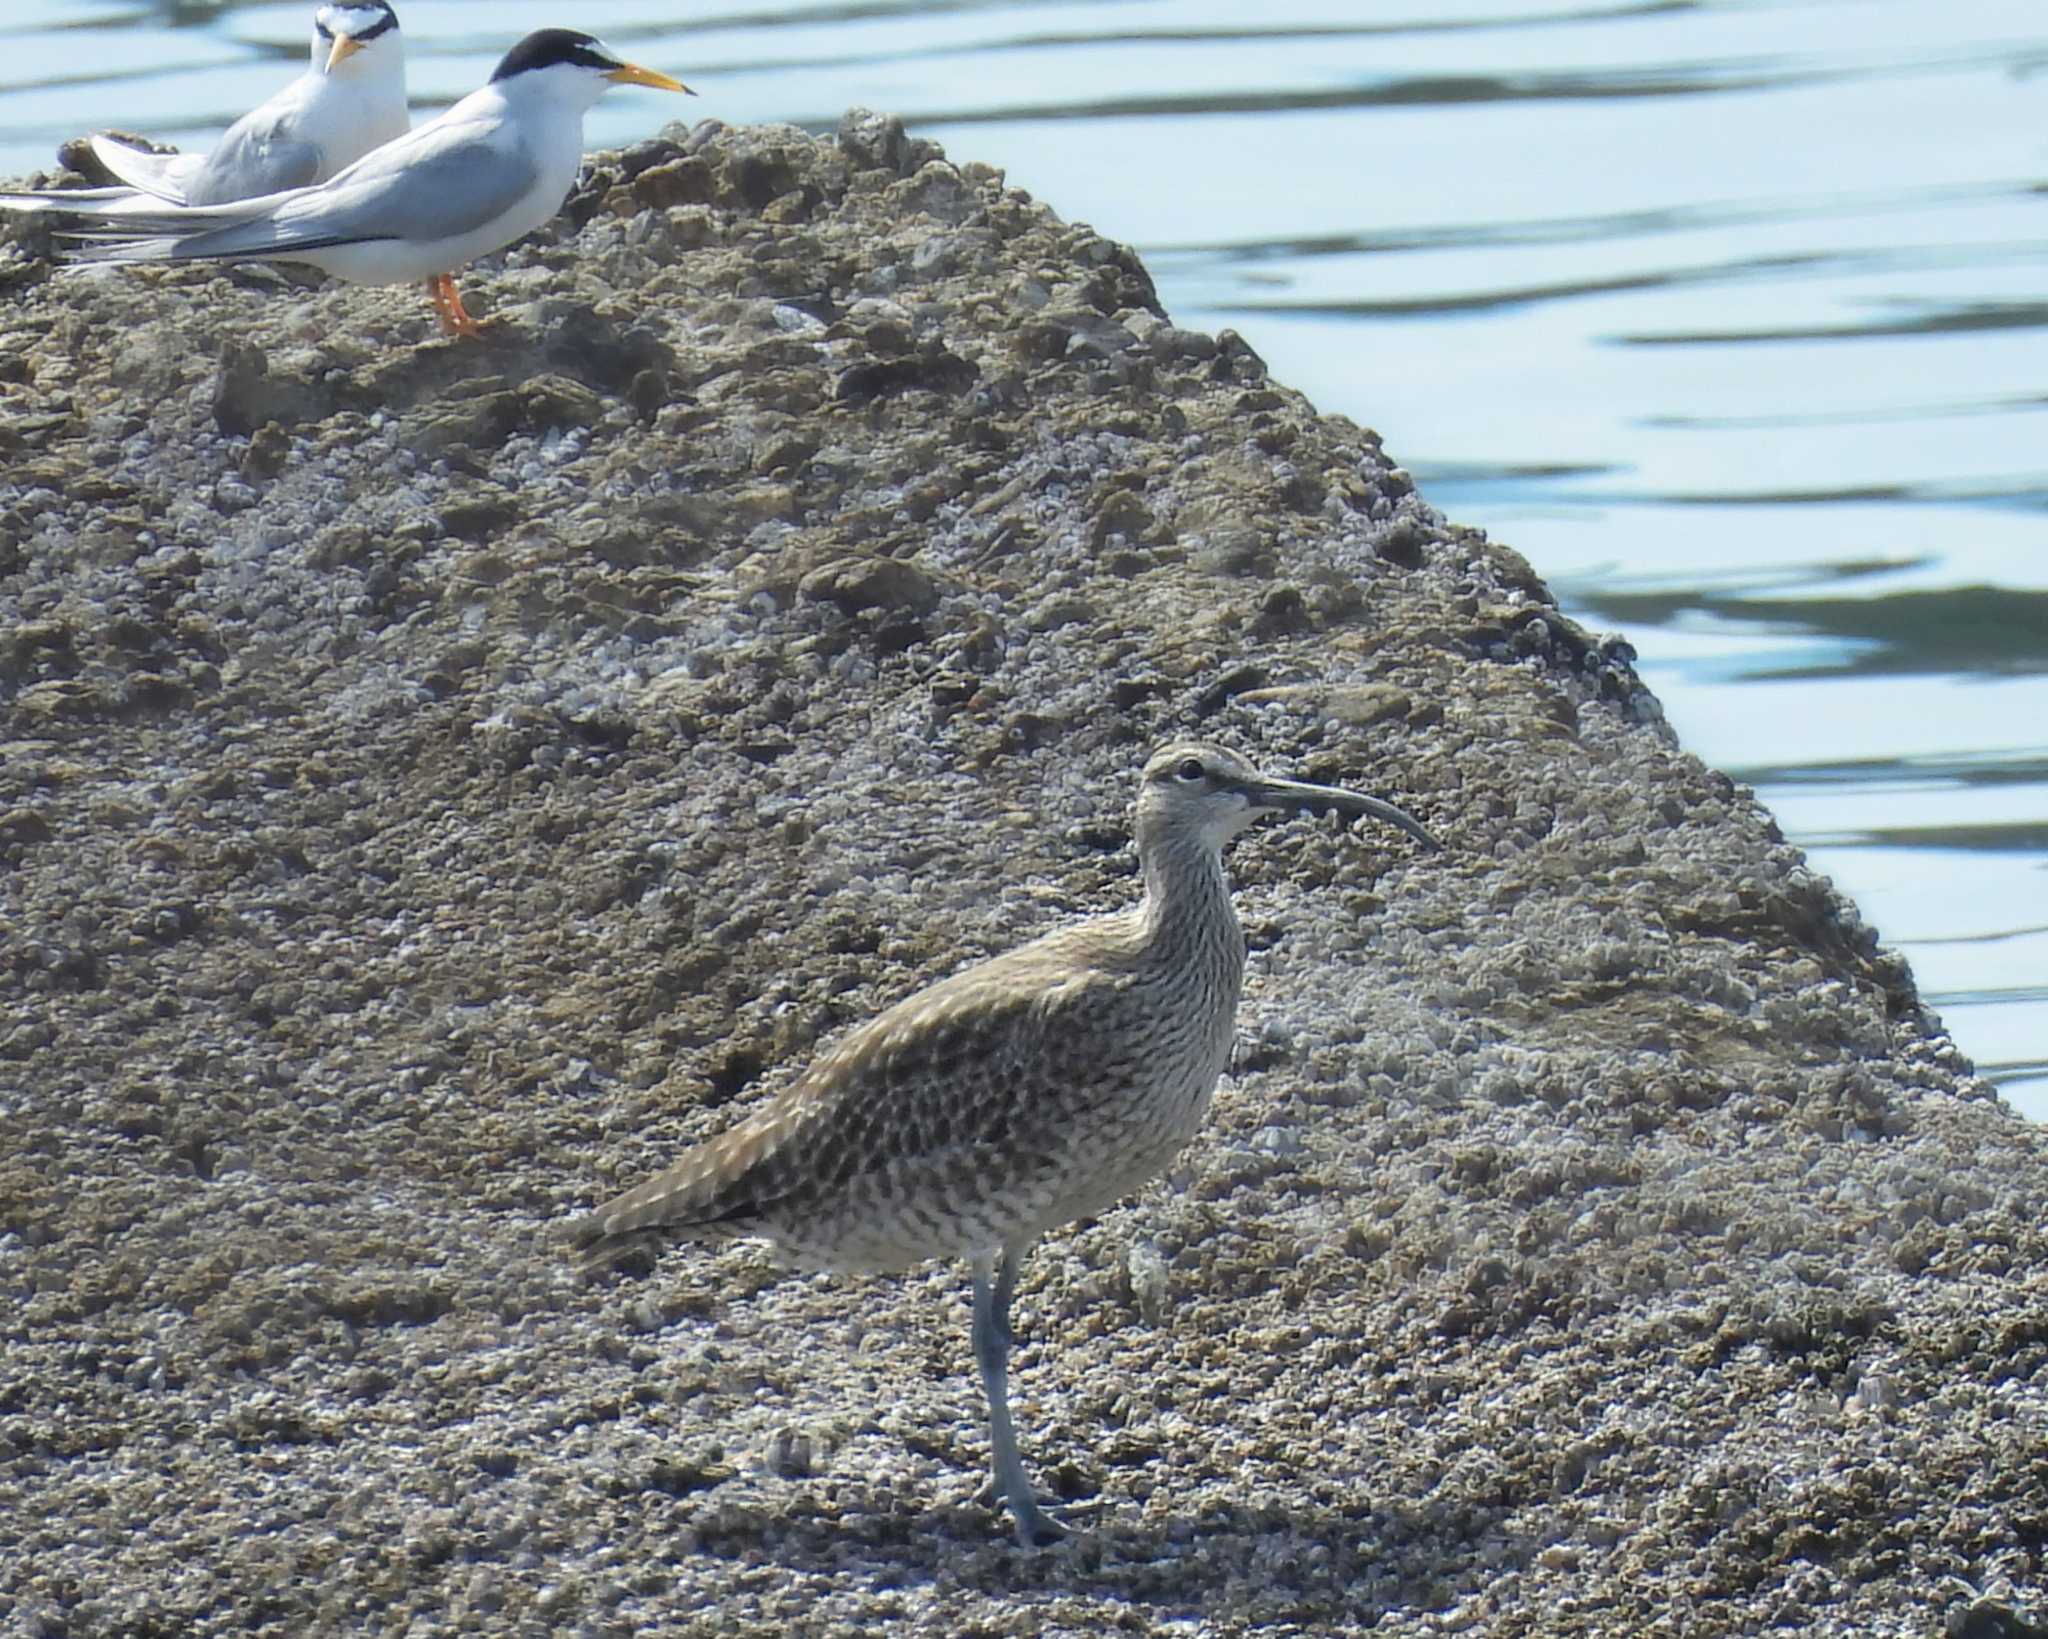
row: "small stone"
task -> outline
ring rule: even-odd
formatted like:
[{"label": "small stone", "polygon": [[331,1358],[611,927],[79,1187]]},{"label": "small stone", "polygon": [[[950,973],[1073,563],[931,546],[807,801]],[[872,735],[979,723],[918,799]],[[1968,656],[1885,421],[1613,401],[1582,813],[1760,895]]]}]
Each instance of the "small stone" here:
[{"label": "small stone", "polygon": [[1168,1266],[1155,1244],[1149,1241],[1132,1242],[1126,1256],[1126,1269],[1133,1301],[1146,1323],[1155,1326],[1163,1325],[1167,1316],[1169,1296]]},{"label": "small stone", "polygon": [[813,1443],[810,1435],[800,1430],[783,1427],[772,1436],[762,1460],[769,1471],[783,1478],[802,1478],[812,1473]]},{"label": "small stone", "polygon": [[799,594],[807,600],[831,602],[850,614],[872,608],[908,611],[920,615],[937,608],[940,593],[930,576],[907,561],[889,558],[842,558],[812,571],[799,582]]},{"label": "small stone", "polygon": [[685,156],[644,170],[631,183],[631,197],[635,206],[663,210],[682,205],[700,205],[712,203],[717,197],[716,178],[711,168],[700,156]]},{"label": "small stone", "polygon": [[239,467],[240,477],[249,484],[275,478],[283,469],[291,448],[290,438],[281,424],[273,420],[266,422],[251,434],[248,448]]},{"label": "small stone", "polygon": [[0,843],[35,843],[49,840],[54,832],[43,814],[32,808],[17,807],[0,813]]}]

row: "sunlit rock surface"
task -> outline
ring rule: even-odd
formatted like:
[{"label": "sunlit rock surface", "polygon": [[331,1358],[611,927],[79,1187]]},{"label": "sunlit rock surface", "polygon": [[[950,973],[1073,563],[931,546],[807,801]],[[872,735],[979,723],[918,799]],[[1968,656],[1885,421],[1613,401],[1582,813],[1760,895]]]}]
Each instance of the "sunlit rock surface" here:
[{"label": "sunlit rock surface", "polygon": [[[831,139],[711,125],[604,156],[551,234],[464,278],[486,339],[441,342],[423,296],[264,271],[54,276],[34,225],[0,240],[0,1269],[0,1616],[33,1634],[281,1631],[846,1633],[1405,1632],[2036,1632],[2048,1380],[2047,1138],[2001,1105],[1919,1004],[1911,977],[1743,791],[1680,750],[1618,647],[1562,618],[1526,562],[1430,509],[1371,433],[1315,412],[1240,341],[1176,328],[1132,254],[869,115]],[[1028,1456],[1083,1536],[1031,1557],[978,1495],[987,1457],[959,1267],[876,1281],[785,1274],[757,1247],[671,1253],[647,1281],[579,1281],[550,1231],[767,1095],[827,1036],[964,962],[1136,893],[1124,819],[1145,747],[1192,729],[1283,770],[1385,793],[1445,839],[1429,857],[1383,829],[1266,826],[1231,855],[1253,953],[1236,1072],[1168,1181],[1041,1247],[1019,1299],[1015,1394]]]}]

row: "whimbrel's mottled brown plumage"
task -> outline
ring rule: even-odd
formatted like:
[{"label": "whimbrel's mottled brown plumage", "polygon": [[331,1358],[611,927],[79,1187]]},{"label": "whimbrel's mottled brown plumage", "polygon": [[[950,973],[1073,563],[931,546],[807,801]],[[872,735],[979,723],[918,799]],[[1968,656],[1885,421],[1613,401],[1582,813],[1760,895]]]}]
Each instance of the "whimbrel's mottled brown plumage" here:
[{"label": "whimbrel's mottled brown plumage", "polygon": [[1006,1379],[1009,1301],[1020,1259],[1043,1231],[1102,1210],[1159,1174],[1197,1128],[1229,1056],[1245,952],[1220,859],[1225,842],[1263,813],[1330,810],[1385,819],[1428,844],[1428,832],[1395,806],[1347,791],[1268,778],[1226,749],[1186,741],[1156,751],[1142,773],[1135,827],[1146,893],[1132,908],[1068,926],[908,997],[844,1039],[774,1101],[572,1227],[594,1259],[650,1235],[690,1238],[764,1236],[800,1263],[840,1269],[894,1270],[931,1257],[970,1255],[975,1261],[974,1345],[991,1408],[996,1481],[1027,1544],[1061,1535],[1026,1486],[1008,1418]]}]

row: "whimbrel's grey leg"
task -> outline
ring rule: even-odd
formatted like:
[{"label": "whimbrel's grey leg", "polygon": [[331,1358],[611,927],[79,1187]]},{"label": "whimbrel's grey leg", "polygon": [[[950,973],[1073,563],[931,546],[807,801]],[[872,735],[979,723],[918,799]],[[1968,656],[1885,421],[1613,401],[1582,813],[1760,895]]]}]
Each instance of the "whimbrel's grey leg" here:
[{"label": "whimbrel's grey leg", "polygon": [[1028,1250],[1006,1248],[997,1256],[991,1308],[993,1323],[999,1346],[1005,1354],[1015,1341],[1015,1334],[1010,1322],[1010,1313],[1023,1257]]},{"label": "whimbrel's grey leg", "polygon": [[1016,1525],[1019,1540],[1027,1547],[1045,1546],[1068,1533],[1038,1506],[1025,1475],[1008,1406],[1007,1355],[1012,1338],[1008,1315],[1022,1253],[1006,1247],[1000,1254],[979,1253],[974,1260],[973,1345],[990,1411],[994,1484],[997,1494],[1006,1501]]}]

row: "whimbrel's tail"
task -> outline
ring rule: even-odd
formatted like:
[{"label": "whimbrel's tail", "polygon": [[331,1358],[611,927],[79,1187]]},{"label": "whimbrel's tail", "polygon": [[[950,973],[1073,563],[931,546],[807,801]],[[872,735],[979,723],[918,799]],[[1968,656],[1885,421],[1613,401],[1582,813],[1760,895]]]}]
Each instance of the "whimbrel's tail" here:
[{"label": "whimbrel's tail", "polygon": [[662,1251],[681,1243],[724,1241],[747,1231],[731,1222],[650,1221],[621,1209],[631,1197],[625,1196],[565,1225],[558,1233],[585,1275],[614,1273],[635,1276],[649,1275]]},{"label": "whimbrel's tail", "polygon": [[608,1270],[645,1274],[662,1248],[680,1242],[720,1241],[755,1233],[764,1202],[776,1193],[761,1164],[782,1144],[789,1122],[771,1106],[712,1140],[692,1148],[667,1169],[566,1226],[563,1234],[585,1272]]},{"label": "whimbrel's tail", "polygon": [[600,1216],[594,1213],[572,1222],[557,1233],[574,1258],[579,1273],[594,1278],[609,1275],[643,1277],[652,1273],[662,1252],[679,1241],[696,1238],[668,1228],[609,1233],[602,1229]]}]

